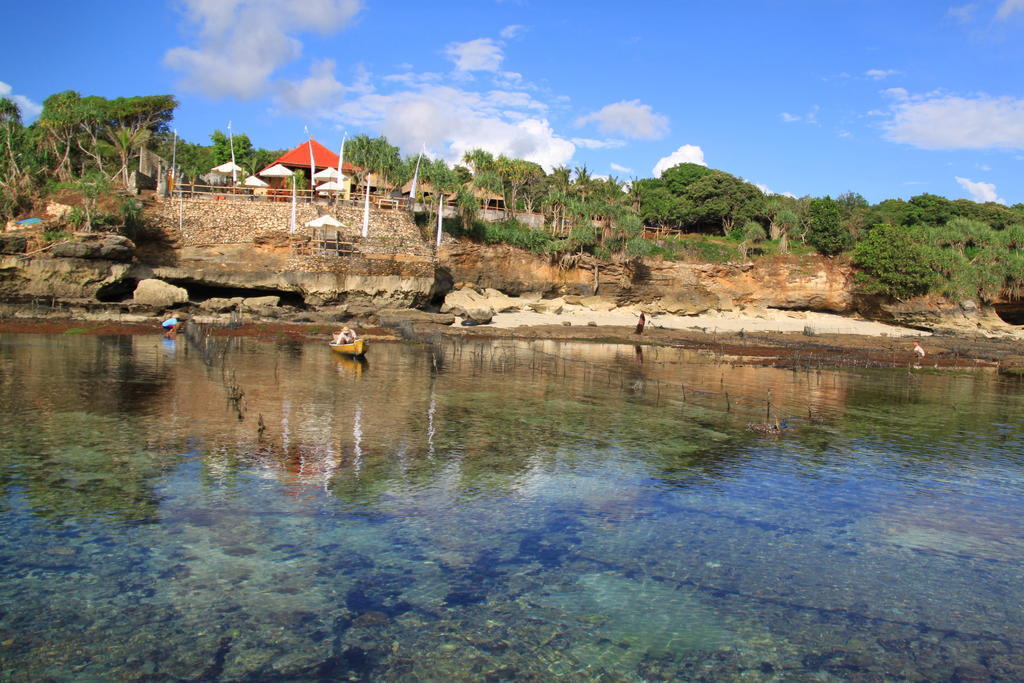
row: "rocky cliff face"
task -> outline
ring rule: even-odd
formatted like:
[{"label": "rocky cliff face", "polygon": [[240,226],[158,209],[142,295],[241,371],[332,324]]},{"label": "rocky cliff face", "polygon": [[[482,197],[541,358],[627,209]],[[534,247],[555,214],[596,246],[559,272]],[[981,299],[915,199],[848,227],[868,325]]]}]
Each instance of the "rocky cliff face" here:
[{"label": "rocky cliff face", "polygon": [[[181,244],[155,258],[143,250],[129,263],[111,258],[125,258],[123,242],[105,249],[72,245],[55,251],[61,258],[48,254],[0,254],[0,298],[11,300],[32,297],[74,301],[132,302],[139,282],[156,279],[184,289],[189,302],[197,305],[206,300],[272,296],[298,307],[327,308],[345,305],[366,310],[422,308],[442,299],[446,293],[462,284],[515,296],[530,295],[534,298],[568,296],[587,297],[590,307],[642,305],[645,311],[695,315],[711,309],[775,308],[858,314],[869,318],[927,329],[944,328],[967,330],[1008,328],[991,307],[929,299],[896,302],[855,295],[851,267],[819,256],[779,257],[746,264],[696,264],[650,260],[642,262],[599,262],[588,255],[554,264],[549,258],[500,245],[481,245],[462,242],[445,245],[435,259],[415,252],[359,253],[343,256],[296,255],[293,235],[262,235],[241,243]],[[24,251],[25,245],[7,240],[5,251]],[[1011,302],[1002,304],[1011,313],[1022,307]]]},{"label": "rocky cliff face", "polygon": [[545,295],[598,295],[621,304],[660,302],[668,312],[697,313],[711,309],[729,310],[738,307],[767,307],[835,312],[852,312],[854,300],[851,292],[852,270],[822,257],[782,257],[751,264],[692,264],[653,260],[640,263],[600,263],[588,256],[567,267],[560,267],[543,257],[507,247],[460,244],[439,253],[439,260],[449,271],[454,282],[469,282],[479,287],[496,289],[511,295],[540,292]]}]

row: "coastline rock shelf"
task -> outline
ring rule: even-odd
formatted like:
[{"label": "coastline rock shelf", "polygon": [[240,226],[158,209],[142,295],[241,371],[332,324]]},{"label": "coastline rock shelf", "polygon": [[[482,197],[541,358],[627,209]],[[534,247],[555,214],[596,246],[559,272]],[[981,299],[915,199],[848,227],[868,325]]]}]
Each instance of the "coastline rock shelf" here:
[{"label": "coastline rock shelf", "polygon": [[[590,310],[625,309],[682,316],[775,309],[849,315],[925,330],[949,330],[959,333],[1016,334],[1016,328],[997,315],[999,305],[1007,316],[1019,310],[1022,302],[996,302],[996,307],[942,300],[889,301],[857,294],[850,265],[815,255],[778,257],[743,263],[684,263],[657,259],[600,261],[585,254],[569,264],[504,245],[484,245],[446,238],[436,251],[429,230],[421,231],[407,211],[371,209],[368,237],[362,237],[362,206],[302,204],[296,206],[296,231],[291,233],[291,203],[203,199],[148,201],[144,213],[146,226],[138,245],[116,235],[84,234],[48,246],[40,242],[41,229],[5,232],[0,258],[0,298],[10,302],[47,297],[54,301],[120,303],[156,313],[172,307],[199,307],[207,299],[277,297],[282,306],[247,307],[264,315],[289,306],[295,311],[343,307],[356,312],[441,306],[478,323],[488,322],[502,307],[495,297],[529,297],[532,311],[549,310],[559,302],[583,303]],[[330,239],[346,244],[346,249],[325,249],[324,235],[304,224],[326,213],[341,223]],[[178,288],[174,297],[149,300],[135,294],[140,282],[154,280]],[[474,291],[489,291],[490,304],[445,302],[449,292],[468,300]]]}]

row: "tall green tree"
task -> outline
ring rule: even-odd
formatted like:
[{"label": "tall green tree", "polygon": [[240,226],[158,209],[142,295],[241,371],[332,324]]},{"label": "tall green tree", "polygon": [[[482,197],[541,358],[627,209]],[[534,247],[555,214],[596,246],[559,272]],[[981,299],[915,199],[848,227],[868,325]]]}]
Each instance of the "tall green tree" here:
[{"label": "tall green tree", "polygon": [[842,208],[838,202],[827,196],[821,199],[811,200],[809,207],[809,222],[807,234],[807,241],[820,253],[827,256],[833,256],[852,246],[852,236],[843,223]]},{"label": "tall green tree", "polygon": [[685,192],[686,188],[698,180],[711,174],[713,170],[702,165],[686,162],[677,165],[663,171],[660,179],[673,194],[680,196]]},{"label": "tall green tree", "polygon": [[763,192],[757,187],[723,171],[714,170],[687,185],[682,193],[681,198],[688,203],[689,222],[706,226],[719,226],[723,235],[728,235],[737,224],[741,225],[762,213],[762,206],[765,198]]}]

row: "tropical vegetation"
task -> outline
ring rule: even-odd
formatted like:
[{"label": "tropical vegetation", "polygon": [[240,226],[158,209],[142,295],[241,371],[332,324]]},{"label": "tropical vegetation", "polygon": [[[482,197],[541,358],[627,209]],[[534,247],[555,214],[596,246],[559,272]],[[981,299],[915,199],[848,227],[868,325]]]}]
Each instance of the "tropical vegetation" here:
[{"label": "tropical vegetation", "polygon": [[[655,178],[622,179],[597,175],[585,166],[546,169],[533,162],[472,148],[453,164],[423,155],[405,156],[385,138],[360,135],[345,141],[345,161],[361,168],[357,181],[372,173],[378,188],[400,188],[416,176],[421,224],[435,221],[439,195],[456,208],[457,218],[444,221],[448,232],[483,242],[506,243],[550,256],[559,263],[572,264],[585,254],[603,258],[657,257],[719,262],[811,251],[852,263],[858,270],[857,283],[867,293],[900,298],[929,294],[990,300],[1002,296],[1019,297],[1024,289],[1024,203],[1011,206],[923,194],[907,199],[889,199],[873,205],[855,192],[823,197],[796,197],[771,194],[728,172],[690,163],[676,165]],[[69,220],[76,229],[109,228],[128,232],[140,223],[138,204],[124,193],[144,148],[175,161],[180,175],[192,180],[233,157],[246,174],[257,172],[284,152],[256,147],[245,133],[229,135],[214,129],[207,145],[178,139],[170,128],[177,102],[171,94],[110,99],[67,91],[48,96],[36,121],[26,126],[15,102],[0,97],[0,219],[24,216],[40,198],[67,188],[81,200]],[[488,221],[480,220],[483,205],[489,206]],[[119,209],[111,214],[111,195]]]}]

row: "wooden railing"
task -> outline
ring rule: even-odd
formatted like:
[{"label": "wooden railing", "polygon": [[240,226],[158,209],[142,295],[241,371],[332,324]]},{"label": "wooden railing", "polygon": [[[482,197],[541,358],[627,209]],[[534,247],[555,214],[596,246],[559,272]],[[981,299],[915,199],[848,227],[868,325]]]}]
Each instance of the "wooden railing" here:
[{"label": "wooden railing", "polygon": [[[219,201],[292,202],[293,189],[235,187],[182,183],[174,188],[172,196],[192,199]],[[362,206],[365,201],[365,192],[353,192],[347,198],[337,197],[337,193],[316,192],[309,189],[295,189],[294,195],[297,202],[307,204],[311,202],[325,206],[337,203],[349,206]],[[398,197],[370,192],[370,205],[374,208],[384,210],[393,210],[401,208],[408,208],[413,204],[408,197]]]}]

